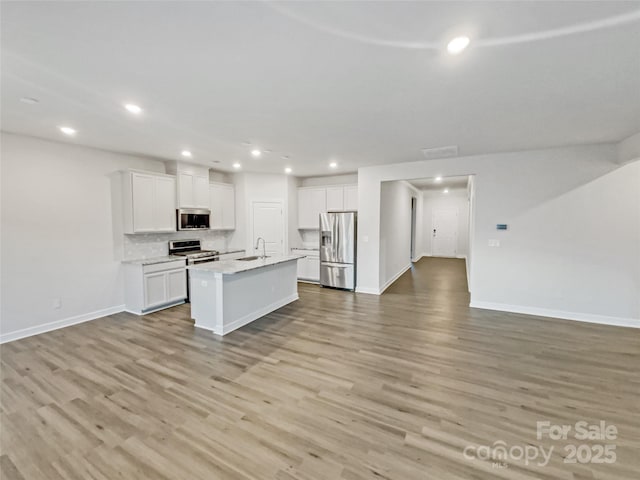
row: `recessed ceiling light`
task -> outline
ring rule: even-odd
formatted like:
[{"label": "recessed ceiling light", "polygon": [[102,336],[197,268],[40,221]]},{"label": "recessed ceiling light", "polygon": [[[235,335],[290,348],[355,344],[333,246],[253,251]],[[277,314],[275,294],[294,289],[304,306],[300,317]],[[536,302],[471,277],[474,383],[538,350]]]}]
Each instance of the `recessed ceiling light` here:
[{"label": "recessed ceiling light", "polygon": [[438,177],[435,177],[434,181],[436,182],[434,183],[438,183],[442,182],[442,178],[441,176],[437,176]]},{"label": "recessed ceiling light", "polygon": [[19,100],[23,103],[31,105],[38,104],[39,102],[39,100],[35,98],[31,97],[23,97]]},{"label": "recessed ceiling light", "polygon": [[286,168],[284,170],[286,174],[290,174],[292,172],[292,168],[288,167],[284,167]]},{"label": "recessed ceiling light", "polygon": [[131,113],[137,115],[142,113],[143,109],[139,106],[135,104],[127,103],[125,105],[124,103],[124,108]]},{"label": "recessed ceiling light", "polygon": [[60,125],[59,130],[66,135],[71,136],[75,135],[78,132],[75,129],[67,126],[61,126]]},{"label": "recessed ceiling light", "polygon": [[447,188],[445,188],[443,192],[443,193],[447,194],[449,193],[449,189]]},{"label": "recessed ceiling light", "polygon": [[453,55],[457,55],[467,48],[470,42],[469,37],[464,36],[454,37],[448,44],[447,47],[448,52]]},{"label": "recessed ceiling light", "polygon": [[337,162],[331,162],[329,165],[330,168],[337,168]]},{"label": "recessed ceiling light", "polygon": [[237,169],[241,168],[241,164],[237,162],[232,165],[233,167],[233,168]]},{"label": "recessed ceiling light", "polygon": [[192,157],[192,153],[191,152],[187,150],[183,150],[181,153],[182,156],[185,157],[190,158]]},{"label": "recessed ceiling light", "polygon": [[255,149],[251,151],[251,155],[256,158],[260,157],[262,154],[262,153],[259,149]]}]

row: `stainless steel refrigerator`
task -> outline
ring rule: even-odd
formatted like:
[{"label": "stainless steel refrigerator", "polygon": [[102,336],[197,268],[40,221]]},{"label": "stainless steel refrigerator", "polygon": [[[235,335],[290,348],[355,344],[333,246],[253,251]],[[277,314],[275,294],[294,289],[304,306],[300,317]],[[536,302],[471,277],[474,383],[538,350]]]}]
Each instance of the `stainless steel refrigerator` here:
[{"label": "stainless steel refrigerator", "polygon": [[356,244],[357,216],[356,212],[332,212],[320,215],[320,284],[324,286],[351,290],[355,290],[356,274]]}]

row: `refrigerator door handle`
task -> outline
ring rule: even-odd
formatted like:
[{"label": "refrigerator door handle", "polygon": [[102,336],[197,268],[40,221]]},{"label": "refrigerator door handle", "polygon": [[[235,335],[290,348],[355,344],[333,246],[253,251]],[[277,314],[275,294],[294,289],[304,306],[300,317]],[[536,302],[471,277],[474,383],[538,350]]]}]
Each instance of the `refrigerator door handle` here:
[{"label": "refrigerator door handle", "polygon": [[340,249],[339,220],[338,216],[334,216],[334,236],[335,242],[334,253],[333,257],[334,261],[339,261],[341,257],[340,254]]}]

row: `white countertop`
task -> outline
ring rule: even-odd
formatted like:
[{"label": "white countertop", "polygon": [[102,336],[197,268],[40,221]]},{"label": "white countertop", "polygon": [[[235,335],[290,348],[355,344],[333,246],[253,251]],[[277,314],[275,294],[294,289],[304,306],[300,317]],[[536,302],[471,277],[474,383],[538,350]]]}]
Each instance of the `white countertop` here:
[{"label": "white countertop", "polygon": [[170,255],[166,256],[163,256],[147,258],[126,260],[124,260],[121,262],[125,264],[142,265],[150,265],[169,262],[178,260],[182,260],[186,262],[186,258],[182,256],[177,256]]},{"label": "white countertop", "polygon": [[[121,262],[125,264],[144,265],[150,265],[169,262],[177,260],[186,260],[185,256],[170,255],[162,256],[146,258],[124,260]],[[229,249],[231,250],[221,251],[215,257],[244,252],[244,249]]]},{"label": "white countertop", "polygon": [[216,262],[211,262],[187,266],[189,270],[201,272],[219,273],[226,275],[239,273],[285,262],[294,261],[304,257],[303,255],[281,255],[268,257],[264,259],[258,259],[249,261],[233,260],[223,260]]}]

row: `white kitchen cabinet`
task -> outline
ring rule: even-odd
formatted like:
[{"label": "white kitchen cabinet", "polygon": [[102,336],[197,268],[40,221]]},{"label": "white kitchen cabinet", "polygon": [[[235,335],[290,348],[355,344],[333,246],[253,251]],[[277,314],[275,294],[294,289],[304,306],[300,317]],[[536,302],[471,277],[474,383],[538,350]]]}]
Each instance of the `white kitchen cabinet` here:
[{"label": "white kitchen cabinet", "polygon": [[319,282],[320,274],[320,265],[319,252],[316,250],[292,249],[293,254],[305,255],[305,257],[298,259],[297,274],[298,279],[302,281],[315,283]]},{"label": "white kitchen cabinet", "polygon": [[209,208],[209,179],[208,175],[205,176],[195,175],[193,180],[194,196],[194,208]]},{"label": "white kitchen cabinet", "polygon": [[156,231],[176,231],[176,179],[173,177],[158,176],[155,180],[154,214]]},{"label": "white kitchen cabinet", "polygon": [[147,265],[136,263],[125,264],[125,301],[127,311],[141,315],[179,304],[184,302],[187,297],[187,279],[186,262],[183,258],[166,262]]},{"label": "white kitchen cabinet", "polygon": [[358,207],[358,185],[348,185],[344,187],[344,211],[357,211]]},{"label": "white kitchen cabinet", "polygon": [[333,187],[326,187],[326,211],[344,211],[344,187],[340,186]]},{"label": "white kitchen cabinet", "polygon": [[166,298],[166,302],[173,302],[183,300],[187,297],[187,273],[186,269],[180,268],[165,272],[167,289]]},{"label": "white kitchen cabinet", "polygon": [[235,229],[235,190],[233,185],[229,184],[215,183],[209,184],[210,202],[210,207],[211,212],[210,227],[213,230],[231,230]]},{"label": "white kitchen cabinet", "polygon": [[162,272],[157,273],[143,274],[144,288],[144,309],[152,308],[165,303],[167,296],[166,273]]},{"label": "white kitchen cabinet", "polygon": [[179,208],[209,208],[209,183],[208,176],[184,172],[178,172],[178,204]]},{"label": "white kitchen cabinet", "polygon": [[319,214],[327,211],[326,204],[326,188],[306,187],[298,188],[298,229],[319,229]]},{"label": "white kitchen cabinet", "polygon": [[166,175],[135,171],[126,171],[122,173],[124,234],[163,232],[171,232],[176,230],[176,177]]}]

